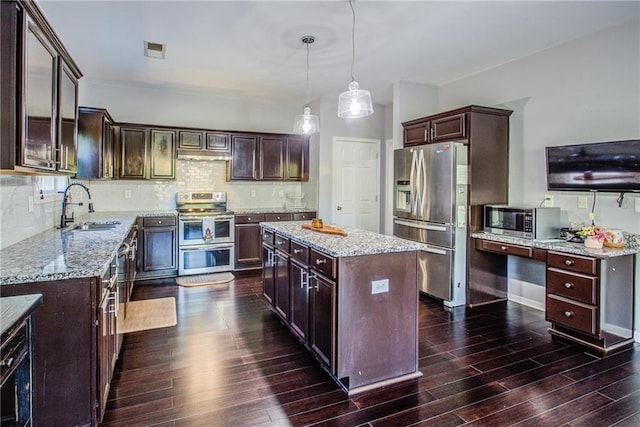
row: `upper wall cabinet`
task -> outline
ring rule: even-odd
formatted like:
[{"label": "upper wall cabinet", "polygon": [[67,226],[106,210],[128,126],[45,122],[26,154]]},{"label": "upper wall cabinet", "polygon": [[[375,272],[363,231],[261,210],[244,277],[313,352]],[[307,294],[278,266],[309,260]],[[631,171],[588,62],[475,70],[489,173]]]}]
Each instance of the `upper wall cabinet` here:
[{"label": "upper wall cabinet", "polygon": [[176,131],[171,129],[159,128],[131,125],[121,125],[118,132],[115,168],[115,177],[122,179],[175,179],[175,165]]},{"label": "upper wall cabinet", "polygon": [[178,159],[215,160],[228,160],[231,155],[231,138],[228,132],[201,130],[180,129],[178,132],[178,142],[177,146]]},{"label": "upper wall cabinet", "polygon": [[114,167],[113,162],[114,130],[114,122],[107,110],[103,109],[86,107],[79,107],[78,134],[78,169],[76,177],[82,179],[112,179]]},{"label": "upper wall cabinet", "polygon": [[309,138],[296,135],[274,134],[231,134],[231,145],[232,155],[228,167],[228,179],[232,181],[308,181]]},{"label": "upper wall cabinet", "polygon": [[33,1],[1,1],[0,6],[0,16],[2,24],[0,31],[0,61],[2,68],[0,99],[2,106],[0,128],[0,168],[6,172],[75,174],[77,167],[78,79],[83,75]]},{"label": "upper wall cabinet", "polygon": [[438,117],[426,117],[403,123],[404,133],[404,147],[409,146],[461,139],[466,139],[467,135],[466,113],[455,113],[449,115],[445,114]]}]

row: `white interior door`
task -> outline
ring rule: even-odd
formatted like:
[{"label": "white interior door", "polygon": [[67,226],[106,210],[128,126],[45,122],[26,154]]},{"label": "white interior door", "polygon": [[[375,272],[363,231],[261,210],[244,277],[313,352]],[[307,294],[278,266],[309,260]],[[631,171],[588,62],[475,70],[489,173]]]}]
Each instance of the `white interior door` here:
[{"label": "white interior door", "polygon": [[351,227],[378,232],[379,228],[379,214],[380,210],[379,201],[380,180],[379,173],[379,152],[380,140],[372,139],[334,137],[333,142],[333,201],[334,223],[339,226]]}]

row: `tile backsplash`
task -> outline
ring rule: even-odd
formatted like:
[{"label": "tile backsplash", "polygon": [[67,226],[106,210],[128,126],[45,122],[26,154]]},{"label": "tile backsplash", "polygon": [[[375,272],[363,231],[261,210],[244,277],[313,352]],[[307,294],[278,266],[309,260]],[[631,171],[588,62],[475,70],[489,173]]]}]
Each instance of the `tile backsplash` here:
[{"label": "tile backsplash", "polygon": [[[178,160],[176,164],[176,179],[171,181],[120,181],[78,180],[90,189],[93,204],[96,211],[141,211],[171,209],[175,209],[175,192],[180,191],[197,191],[206,190],[227,192],[229,209],[252,208],[309,207],[316,209],[316,201],[302,195],[302,182],[226,182],[226,162],[214,161]],[[60,217],[61,209],[61,197],[45,197],[44,201],[38,198],[37,178],[32,176],[21,176],[1,175],[0,180],[0,225],[0,249],[57,225]],[[86,212],[86,196],[83,192],[74,190],[72,195],[74,202],[85,201],[85,206],[70,206],[71,211]],[[33,197],[35,202],[30,212],[29,206],[29,197]]]}]

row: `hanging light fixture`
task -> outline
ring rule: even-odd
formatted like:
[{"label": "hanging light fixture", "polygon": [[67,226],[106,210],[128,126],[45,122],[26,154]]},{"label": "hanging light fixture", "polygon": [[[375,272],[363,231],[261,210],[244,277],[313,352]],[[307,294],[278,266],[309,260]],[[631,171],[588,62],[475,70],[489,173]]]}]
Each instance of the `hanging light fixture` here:
[{"label": "hanging light fixture", "polygon": [[352,51],[351,74],[351,81],[348,87],[350,89],[340,94],[338,106],[338,116],[342,118],[352,118],[365,117],[373,114],[373,107],[370,92],[359,88],[359,84],[354,77],[355,49],[355,31],[356,17],[353,5],[353,0],[349,0],[350,5],[353,17],[352,34]]},{"label": "hanging light fixture", "polygon": [[309,105],[309,45],[315,42],[314,36],[302,36],[301,42],[305,43],[307,52],[306,63],[306,102],[303,110],[303,114],[295,116],[293,132],[301,134],[309,134],[319,132],[319,121],[318,116],[312,114]]}]

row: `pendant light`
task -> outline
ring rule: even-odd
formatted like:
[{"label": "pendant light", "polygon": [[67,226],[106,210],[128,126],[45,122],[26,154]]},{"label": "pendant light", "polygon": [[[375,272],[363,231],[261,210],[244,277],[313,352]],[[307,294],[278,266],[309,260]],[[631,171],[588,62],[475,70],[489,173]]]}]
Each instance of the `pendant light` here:
[{"label": "pendant light", "polygon": [[302,37],[301,41],[305,43],[307,52],[306,61],[306,102],[303,110],[303,114],[295,116],[293,132],[300,134],[310,134],[319,132],[319,121],[318,116],[312,114],[309,105],[309,45],[315,42],[314,36],[307,36]]},{"label": "pendant light", "polygon": [[367,90],[359,89],[359,85],[354,76],[355,50],[355,31],[356,17],[353,5],[353,0],[349,0],[349,4],[351,8],[353,17],[352,28],[352,51],[351,74],[351,81],[348,87],[350,89],[344,92],[339,95],[338,112],[338,116],[342,118],[354,118],[365,117],[373,114],[373,107],[370,92]]}]

